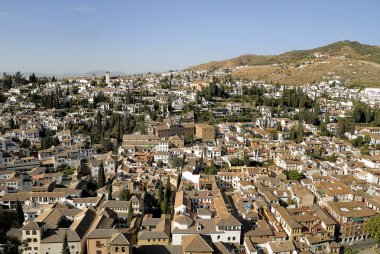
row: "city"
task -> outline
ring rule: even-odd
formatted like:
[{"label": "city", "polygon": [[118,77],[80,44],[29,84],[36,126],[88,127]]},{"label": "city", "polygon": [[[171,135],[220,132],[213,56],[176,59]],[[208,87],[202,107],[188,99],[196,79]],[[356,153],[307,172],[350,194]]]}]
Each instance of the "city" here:
[{"label": "city", "polygon": [[[236,58],[167,71],[126,74],[110,70],[81,74],[50,75],[24,71],[4,71],[0,79],[0,243],[0,252],[6,254],[136,254],[155,253],[216,254],[220,253],[249,254],[330,254],[379,253],[380,233],[380,85],[380,47],[344,40],[313,49],[293,51],[271,56],[243,55]],[[77,10],[92,13],[97,10],[84,5]]]}]

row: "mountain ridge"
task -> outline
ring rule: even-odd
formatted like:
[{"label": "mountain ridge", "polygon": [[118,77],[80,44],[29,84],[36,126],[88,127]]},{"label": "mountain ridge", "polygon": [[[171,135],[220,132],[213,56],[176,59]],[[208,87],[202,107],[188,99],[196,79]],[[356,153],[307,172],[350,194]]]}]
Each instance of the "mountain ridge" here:
[{"label": "mountain ridge", "polygon": [[292,85],[302,85],[306,84],[338,77],[347,85],[367,87],[380,87],[380,46],[367,45],[354,41],[339,41],[327,45],[311,49],[303,50],[293,50],[277,55],[263,55],[247,54],[226,60],[209,62],[188,68],[187,70],[205,70],[212,71],[216,69],[227,68],[232,68],[231,74],[235,77],[250,80],[263,80],[270,82]]}]

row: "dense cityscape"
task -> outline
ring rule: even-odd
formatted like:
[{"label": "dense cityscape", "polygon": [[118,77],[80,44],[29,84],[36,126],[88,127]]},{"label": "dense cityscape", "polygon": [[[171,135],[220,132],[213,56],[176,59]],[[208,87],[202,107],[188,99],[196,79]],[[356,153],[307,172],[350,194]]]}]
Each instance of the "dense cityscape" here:
[{"label": "dense cityscape", "polygon": [[376,106],[380,101],[379,89],[349,89],[342,86],[338,78],[300,87],[269,84],[265,81],[235,80],[231,74],[232,69],[220,69],[213,71],[173,71],[165,73],[120,77],[106,71],[105,76],[76,79],[37,78],[33,73],[27,79],[20,72],[10,75],[4,73],[2,81],[0,154],[1,198],[4,228],[2,238],[13,237],[27,244],[24,253],[60,253],[64,236],[71,253],[147,253],[158,249],[174,253],[339,253],[344,247],[370,239],[371,218],[376,218],[380,210],[379,177],[380,111]]},{"label": "dense cityscape", "polygon": [[0,30],[1,34],[0,61],[0,254],[380,254],[380,64],[379,1],[373,0],[267,1],[202,1],[148,0],[130,1],[74,0],[54,1],[2,0],[0,4]]}]

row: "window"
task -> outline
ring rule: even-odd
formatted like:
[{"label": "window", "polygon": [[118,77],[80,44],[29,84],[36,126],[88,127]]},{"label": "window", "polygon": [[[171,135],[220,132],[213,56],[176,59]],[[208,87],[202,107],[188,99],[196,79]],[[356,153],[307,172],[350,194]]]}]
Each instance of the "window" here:
[{"label": "window", "polygon": [[33,238],[33,242],[37,242],[37,239],[35,238]]},{"label": "window", "polygon": [[125,252],[125,247],[122,247],[122,252]]},{"label": "window", "polygon": [[220,235],[218,235],[217,237],[218,241],[220,239]]},{"label": "window", "polygon": [[102,254],[102,251],[98,250],[97,249],[96,254]]},{"label": "window", "polygon": [[236,238],[237,237],[233,237],[232,240],[235,240]]},{"label": "window", "polygon": [[119,247],[115,247],[115,252],[119,252]]},{"label": "window", "polygon": [[33,235],[37,235],[37,233],[34,229],[32,232]]},{"label": "window", "polygon": [[231,237],[228,237],[228,241],[232,240],[231,239]]},{"label": "window", "polygon": [[30,231],[28,231],[30,230],[26,231],[26,235],[30,235]]}]

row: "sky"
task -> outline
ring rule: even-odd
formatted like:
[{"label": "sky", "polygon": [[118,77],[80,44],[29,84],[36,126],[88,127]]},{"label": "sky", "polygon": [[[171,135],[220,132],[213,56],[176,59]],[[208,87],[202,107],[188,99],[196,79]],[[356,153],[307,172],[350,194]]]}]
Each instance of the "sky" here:
[{"label": "sky", "polygon": [[296,49],[309,49],[345,39],[373,45],[380,45],[380,0],[320,0],[316,1],[308,0],[175,0],[42,0],[0,0],[0,71],[12,72],[16,71],[48,73],[53,74],[89,72],[99,70],[121,71],[126,73],[157,72],[183,68],[211,61],[232,58],[246,53],[259,54],[277,54]]}]

